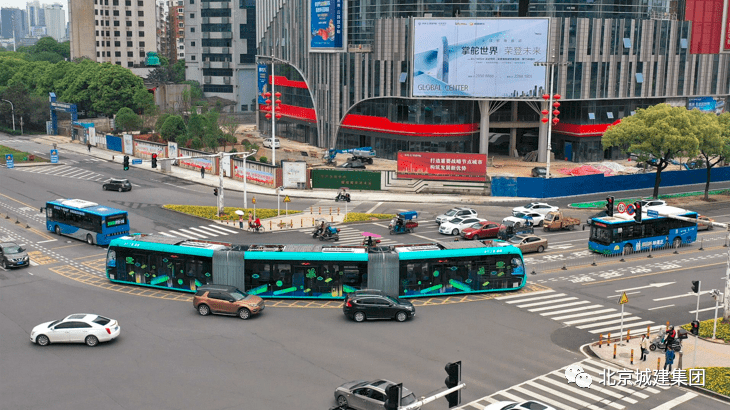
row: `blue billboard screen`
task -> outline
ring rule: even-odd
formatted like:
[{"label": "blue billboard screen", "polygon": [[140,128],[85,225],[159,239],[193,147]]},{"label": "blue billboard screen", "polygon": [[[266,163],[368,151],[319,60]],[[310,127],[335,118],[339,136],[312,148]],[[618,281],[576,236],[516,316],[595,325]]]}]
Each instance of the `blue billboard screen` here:
[{"label": "blue billboard screen", "polygon": [[344,32],[343,0],[311,0],[310,4],[311,20],[311,26],[310,51],[342,51]]}]

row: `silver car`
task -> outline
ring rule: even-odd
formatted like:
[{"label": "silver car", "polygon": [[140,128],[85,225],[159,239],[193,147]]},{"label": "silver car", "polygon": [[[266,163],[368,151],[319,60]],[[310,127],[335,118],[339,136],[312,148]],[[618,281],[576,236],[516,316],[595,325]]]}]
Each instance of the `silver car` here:
[{"label": "silver car", "polygon": [[[386,388],[397,383],[386,380],[376,380],[374,381],[354,381],[343,384],[336,389],[334,393],[338,405],[342,408],[349,408],[359,410],[383,410],[386,397]],[[405,406],[410,404],[416,402],[416,396],[409,390],[402,387],[401,394],[401,401],[400,406]]]}]

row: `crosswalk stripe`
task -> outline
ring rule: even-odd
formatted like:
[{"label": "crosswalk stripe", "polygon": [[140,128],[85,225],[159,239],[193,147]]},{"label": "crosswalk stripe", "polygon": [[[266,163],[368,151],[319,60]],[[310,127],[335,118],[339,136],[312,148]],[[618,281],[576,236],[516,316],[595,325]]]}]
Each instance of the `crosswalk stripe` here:
[{"label": "crosswalk stripe", "polygon": [[228,233],[217,230],[211,227],[205,226],[198,226],[196,228],[204,232],[211,232],[215,234],[215,236],[220,235],[228,235]]},{"label": "crosswalk stripe", "polygon": [[577,324],[582,323],[599,320],[612,318],[621,316],[621,313],[616,313],[612,314],[606,315],[596,317],[580,319],[571,321],[563,322],[567,325],[573,325]]},{"label": "crosswalk stripe", "polygon": [[198,239],[201,237],[203,237],[198,233],[189,231],[185,229],[179,228],[178,227],[178,231],[185,233],[186,235],[196,239]]},{"label": "crosswalk stripe", "polygon": [[683,395],[673,399],[661,405],[656,407],[651,410],[670,410],[679,405],[683,403],[692,399],[698,395],[692,392],[688,392]]},{"label": "crosswalk stripe", "polygon": [[[611,385],[610,388],[621,391],[630,395],[637,397],[641,399],[645,399],[649,397],[649,396],[637,390],[630,389],[624,386],[615,385]],[[598,369],[582,364],[584,371],[589,370],[604,378],[604,372]],[[605,364],[604,367],[608,367]]]},{"label": "crosswalk stripe", "polygon": [[510,400],[517,402],[521,402],[525,401],[525,400],[519,397],[505,391],[503,391],[499,393],[496,395],[500,395]]},{"label": "crosswalk stripe", "polygon": [[179,232],[172,230],[167,231],[171,233],[176,237],[181,238],[185,238],[186,236],[186,235]]},{"label": "crosswalk stripe", "polygon": [[[505,300],[518,298],[522,298],[526,295],[522,294],[518,294],[520,295],[511,295],[499,297],[495,298],[495,300]],[[553,290],[543,290],[545,291],[541,291],[533,292],[529,293],[530,296],[535,295],[550,293],[556,292]]]},{"label": "crosswalk stripe", "polygon": [[584,311],[588,309],[592,309],[604,307],[601,305],[591,305],[589,306],[581,306],[581,307],[562,310],[551,312],[542,313],[539,315],[544,316],[548,316],[567,313],[578,311]]},{"label": "crosswalk stripe", "polygon": [[621,319],[616,319],[614,320],[597,322],[579,326],[576,326],[576,328],[581,329],[585,329],[593,327],[601,326],[610,324],[621,323],[621,321],[627,322],[637,320],[641,320],[641,318],[637,316],[632,316],[631,314],[627,314]]},{"label": "crosswalk stripe", "polygon": [[221,227],[216,224],[211,224],[213,225],[207,225],[210,227],[215,227],[216,229],[224,231],[230,233],[237,233],[237,231],[235,231]]},{"label": "crosswalk stripe", "polygon": [[[578,299],[576,298],[578,297],[566,297],[568,298],[563,298],[559,299],[536,302],[535,302],[523,305],[519,305],[516,307],[520,308],[524,308],[543,305],[543,306],[548,303],[557,303],[569,301]],[[565,305],[559,305],[556,307],[561,307]]]},{"label": "crosswalk stripe", "polygon": [[[615,392],[607,388],[602,387],[597,385],[599,383],[592,383],[590,387],[591,390],[625,401],[631,404],[636,404],[637,400],[631,398]],[[564,371],[555,371],[550,373],[556,376],[560,377],[564,377]]]},{"label": "crosswalk stripe", "polygon": [[[604,333],[608,331],[615,330],[621,330],[621,326],[615,326],[611,327],[604,328],[592,330],[588,331],[595,334],[598,333]],[[642,321],[644,322],[632,323],[631,326],[641,326],[654,323],[653,321]],[[624,329],[628,328],[625,324]]]},{"label": "crosswalk stripe", "polygon": [[176,237],[173,235],[171,235],[167,233],[163,232],[158,232],[162,235],[169,237]]},{"label": "crosswalk stripe", "polygon": [[[550,295],[535,297],[529,297],[524,299],[505,302],[509,304],[518,303],[529,302],[531,301],[549,299],[549,298],[565,296],[565,294],[563,293],[558,293]],[[526,296],[530,296],[533,294],[530,294]]]},{"label": "crosswalk stripe", "polygon": [[[195,228],[194,227],[190,227],[187,229],[191,230],[201,236],[205,237],[205,235],[210,236],[216,237],[220,235],[216,234],[214,234],[204,230]],[[198,233],[198,232],[202,232],[203,234]]]},{"label": "crosswalk stripe", "polygon": [[[519,386],[515,386],[513,389],[528,396],[528,397],[539,400],[543,402],[554,406],[563,410],[577,410],[576,408],[568,406],[564,404],[525,389]],[[529,382],[525,384],[530,384]]]},{"label": "crosswalk stripe", "polygon": [[616,311],[616,309],[605,309],[601,310],[586,312],[575,314],[565,316],[555,317],[551,319],[558,321],[556,320],[559,320],[566,319],[583,316],[609,312],[614,311]]},{"label": "crosswalk stripe", "polygon": [[606,400],[599,396],[592,394],[587,391],[590,389],[584,389],[576,386],[575,384],[571,383],[566,384],[564,379],[562,383],[548,377],[542,377],[537,380],[549,383],[556,386],[560,388],[564,388],[572,393],[578,394],[587,398],[594,401],[613,407],[619,410],[625,408],[625,406]]},{"label": "crosswalk stripe", "polygon": [[[554,309],[564,307],[579,305],[583,304],[590,303],[589,301],[578,301],[574,302],[563,304],[556,306],[548,306],[540,308],[530,309],[527,310],[530,312],[537,312]],[[579,310],[586,308],[584,307],[581,307],[576,309]]]}]

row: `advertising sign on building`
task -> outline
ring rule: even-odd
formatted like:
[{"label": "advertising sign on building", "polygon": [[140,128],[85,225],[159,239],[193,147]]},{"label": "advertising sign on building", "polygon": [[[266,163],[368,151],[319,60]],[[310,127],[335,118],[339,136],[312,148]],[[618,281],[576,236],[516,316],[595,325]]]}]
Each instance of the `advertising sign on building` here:
[{"label": "advertising sign on building", "polygon": [[697,109],[704,112],[714,112],[715,108],[715,99],[712,97],[702,97],[698,98],[689,98],[687,108],[688,110]]},{"label": "advertising sign on building", "polygon": [[310,52],[333,52],[344,51],[344,45],[345,25],[346,19],[344,15],[343,0],[310,0],[310,11],[311,15],[310,22]]},{"label": "advertising sign on building", "polygon": [[168,141],[168,148],[169,158],[176,158],[179,156],[178,153],[178,145],[176,142],[172,142]]},{"label": "advertising sign on building", "polygon": [[545,62],[548,48],[549,18],[487,18],[461,19],[415,18],[413,28],[412,95],[426,97],[476,97],[480,98],[538,96],[543,94],[546,87],[546,67],[534,66],[535,62]]},{"label": "advertising sign on building", "polygon": [[282,161],[283,186],[286,188],[299,188],[301,184],[306,184],[306,179],[307,175],[306,170],[306,162],[301,162]]},{"label": "advertising sign on building", "polygon": [[482,182],[486,180],[487,170],[487,163],[485,154],[434,153],[430,152],[398,152],[397,172],[398,178],[406,178],[436,180],[465,181],[471,181]]},{"label": "advertising sign on building", "polygon": [[124,153],[129,155],[133,155],[133,151],[134,147],[133,142],[133,136],[130,134],[123,134],[123,151]]},{"label": "advertising sign on building", "polygon": [[266,104],[266,98],[263,97],[263,95],[267,90],[268,76],[267,65],[263,64],[258,64],[258,104]]},{"label": "advertising sign on building", "polygon": [[722,40],[723,50],[720,51],[730,52],[730,1],[725,0],[723,10],[723,32],[722,30],[723,36]]},{"label": "advertising sign on building", "polygon": [[[246,181],[257,183],[263,185],[274,185],[274,175],[268,172],[247,168],[246,171]],[[237,178],[244,179],[244,170],[240,167],[236,167],[233,175]]]}]

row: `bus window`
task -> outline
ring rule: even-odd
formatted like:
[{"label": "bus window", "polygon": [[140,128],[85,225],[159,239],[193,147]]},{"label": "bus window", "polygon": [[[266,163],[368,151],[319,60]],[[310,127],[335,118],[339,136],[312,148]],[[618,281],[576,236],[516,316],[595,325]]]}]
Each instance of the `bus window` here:
[{"label": "bus window", "polygon": [[116,251],[112,249],[110,249],[107,255],[107,267],[112,268],[116,267]]},{"label": "bus window", "polygon": [[284,264],[281,263],[274,265],[275,267],[273,270],[274,285],[273,290],[279,290],[283,288],[287,288],[291,286],[292,276],[292,270],[290,264]]}]

